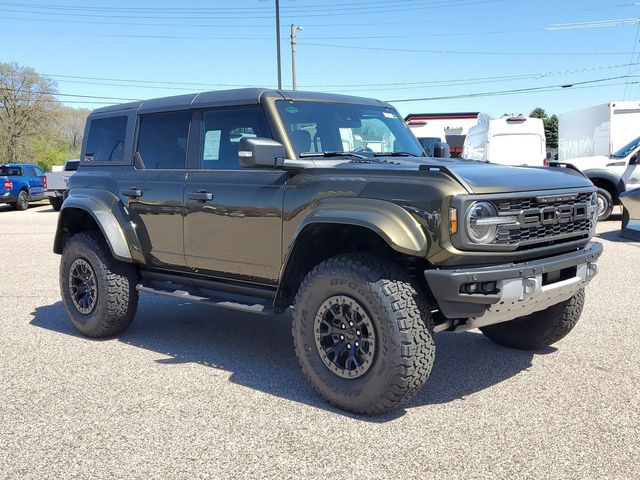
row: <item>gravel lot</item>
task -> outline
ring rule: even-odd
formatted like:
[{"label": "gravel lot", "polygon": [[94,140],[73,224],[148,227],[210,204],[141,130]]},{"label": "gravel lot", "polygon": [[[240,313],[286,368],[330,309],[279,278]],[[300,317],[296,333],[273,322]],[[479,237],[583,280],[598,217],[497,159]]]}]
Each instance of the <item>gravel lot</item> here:
[{"label": "gravel lot", "polygon": [[598,276],[588,289],[586,310],[574,332],[555,346],[536,353],[514,351],[494,345],[477,332],[437,335],[438,354],[435,368],[425,389],[404,409],[382,417],[364,418],[346,414],[327,405],[303,379],[294,354],[287,315],[271,319],[206,308],[159,297],[143,296],[134,325],[118,339],[95,341],[78,336],[67,320],[58,291],[58,257],[51,252],[57,214],[44,204],[19,213],[0,205],[0,264],[3,268],[0,301],[0,479],[85,478],[195,479],[200,478],[536,478],[636,478],[640,477],[640,336],[635,328],[639,320],[640,244],[621,240],[617,221],[600,224],[598,237],[605,245]]}]

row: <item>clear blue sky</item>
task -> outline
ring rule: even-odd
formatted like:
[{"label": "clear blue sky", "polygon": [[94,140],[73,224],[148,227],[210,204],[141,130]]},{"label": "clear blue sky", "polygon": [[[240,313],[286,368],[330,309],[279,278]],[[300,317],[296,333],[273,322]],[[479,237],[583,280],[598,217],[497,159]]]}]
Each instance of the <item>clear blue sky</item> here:
[{"label": "clear blue sky", "polygon": [[[618,99],[640,100],[640,84],[625,85],[626,78],[603,79],[632,75],[631,82],[640,81],[639,27],[632,19],[640,16],[640,6],[629,0],[368,0],[281,0],[283,85],[291,85],[289,27],[292,22],[305,26],[298,36],[298,88],[377,97],[385,100],[440,97],[592,82],[566,89],[506,95],[395,103],[401,113],[426,112],[483,111],[495,115],[527,112],[539,105],[552,114]],[[140,99],[236,86],[274,86],[276,82],[274,21],[275,0],[153,0],[29,0],[25,2],[0,2],[0,62],[12,61],[55,76],[62,101],[74,106],[100,107],[96,102],[119,103],[118,98]],[[549,25],[624,19],[610,27],[551,30]],[[89,99],[65,95],[98,96],[110,99]]]}]

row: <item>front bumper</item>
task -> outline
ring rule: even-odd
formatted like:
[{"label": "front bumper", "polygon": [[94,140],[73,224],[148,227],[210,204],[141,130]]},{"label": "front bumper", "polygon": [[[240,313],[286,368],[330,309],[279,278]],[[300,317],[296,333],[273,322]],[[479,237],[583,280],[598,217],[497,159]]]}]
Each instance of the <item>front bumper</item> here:
[{"label": "front bumper", "polygon": [[[540,260],[487,267],[425,270],[424,274],[431,291],[438,303],[440,311],[447,319],[468,319],[457,329],[462,330],[471,329],[515,319],[547,308],[570,298],[586,285],[597,273],[597,260],[603,249],[601,244],[592,242],[580,250]],[[495,290],[491,293],[464,293],[466,284],[490,284],[495,281]]]},{"label": "front bumper", "polygon": [[7,191],[0,193],[0,203],[13,203],[17,202],[17,197],[10,192],[12,191]]}]

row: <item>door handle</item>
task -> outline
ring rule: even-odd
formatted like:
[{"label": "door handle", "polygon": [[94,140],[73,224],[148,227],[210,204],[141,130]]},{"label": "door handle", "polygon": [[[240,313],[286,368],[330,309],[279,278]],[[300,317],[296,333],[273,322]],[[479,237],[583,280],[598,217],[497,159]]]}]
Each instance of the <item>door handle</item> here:
[{"label": "door handle", "polygon": [[133,187],[131,189],[125,190],[121,193],[125,196],[134,198],[141,197],[143,193],[141,189]]},{"label": "door handle", "polygon": [[188,193],[188,197],[190,200],[205,201],[209,201],[213,199],[213,194],[209,192],[203,191],[199,191],[197,192],[192,192]]}]

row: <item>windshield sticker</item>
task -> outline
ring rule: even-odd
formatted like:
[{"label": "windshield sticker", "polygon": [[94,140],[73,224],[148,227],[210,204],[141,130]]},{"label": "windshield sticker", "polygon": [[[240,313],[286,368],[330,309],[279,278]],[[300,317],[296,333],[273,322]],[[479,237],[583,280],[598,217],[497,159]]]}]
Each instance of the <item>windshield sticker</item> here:
[{"label": "windshield sticker", "polygon": [[398,117],[394,114],[389,112],[383,112],[383,115],[387,118],[395,119]]},{"label": "windshield sticker", "polygon": [[299,112],[299,111],[298,107],[292,106],[288,106],[284,109],[287,113],[294,114],[295,114]]}]

